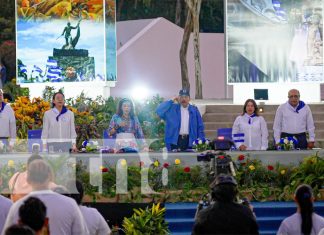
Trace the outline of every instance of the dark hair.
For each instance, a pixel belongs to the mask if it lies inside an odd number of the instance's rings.
[[[28,158],[27,162],[27,166],[33,161],[38,159],[42,160],[43,158],[38,154],[33,154]]]
[[[53,95],[52,100],[52,108],[56,106],[55,105],[53,101],[54,100],[55,100],[56,95],[61,94],[63,97],[64,99],[65,97],[62,91],[57,91],[59,92],[55,92]]]
[[[77,193],[70,192],[70,194],[68,196],[74,199],[78,205],[80,205],[82,201],[84,195],[84,191],[83,184],[78,180],[71,180],[67,182],[67,187],[69,190],[74,189],[75,186],[77,190]]]
[[[254,113],[256,116],[259,116],[259,112],[258,114],[259,110],[258,107],[255,101],[256,100],[251,99],[247,99],[245,102],[243,107],[243,111],[242,116],[246,113],[246,108],[249,102],[251,102],[253,104],[254,108],[255,108]]]
[[[35,232],[29,227],[25,225],[13,224],[15,225],[12,225],[6,229],[5,234],[6,235],[35,235]]]
[[[39,199],[35,197],[29,197],[28,199],[24,201],[24,203],[20,206],[19,211],[19,215],[20,219],[23,224],[27,225],[34,230],[37,231],[41,230],[44,225],[46,218],[46,211],[47,211],[46,207],[43,202]]]
[[[314,210],[313,208],[313,204],[312,200],[313,196],[312,188],[308,185],[304,184],[299,186],[296,190],[295,195],[296,200],[299,206],[302,220],[301,228],[302,234],[306,235],[310,234],[312,229],[313,224],[312,221],[312,215]]]
[[[210,190],[212,190],[211,193],[212,198],[214,201],[227,202],[234,202],[236,197],[238,193],[237,186],[233,184],[220,184],[215,186]]]
[[[130,116],[132,119],[135,115],[134,106],[133,102],[129,99],[128,98],[124,98],[119,101],[116,113],[117,115],[121,116],[123,115],[122,106],[123,104],[127,102],[130,103],[131,108],[130,112]]]

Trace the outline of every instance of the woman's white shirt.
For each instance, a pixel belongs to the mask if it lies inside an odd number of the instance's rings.
[[[243,133],[244,137],[241,138],[244,139],[244,142],[235,142],[235,144],[238,149],[240,145],[244,144],[247,148],[247,150],[266,150],[268,147],[268,130],[267,125],[263,117],[261,116],[257,116],[251,117],[247,114],[242,115],[238,116],[234,122],[232,129],[232,135],[237,134]],[[234,140],[235,141],[235,137]]]

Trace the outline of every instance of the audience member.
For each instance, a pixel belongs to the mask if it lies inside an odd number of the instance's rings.
[[[197,216],[193,229],[192,234],[215,234],[213,235],[222,234],[259,234],[257,223],[253,214],[249,207],[239,204],[235,202],[237,194],[238,194],[237,183],[233,177],[229,175],[219,174],[211,185],[211,194],[213,202],[209,207],[200,211]]]
[[[310,148],[311,150],[314,146],[315,138],[315,128],[312,113],[309,106],[302,101],[300,101],[300,94],[298,90],[293,89],[288,92],[288,101],[278,107],[275,117],[273,126],[275,142],[278,144],[280,143],[280,138],[290,137],[294,137],[298,142],[295,146],[295,148],[305,149]],[[309,135],[309,142],[307,142],[306,131]]]
[[[245,151],[246,150],[267,150],[268,146],[268,132],[267,125],[263,117],[259,116],[258,109],[256,102],[252,99],[248,99],[245,103],[243,109],[243,113],[237,117],[233,125],[232,132],[234,141],[237,149]],[[243,134],[245,137],[237,139],[236,141],[235,134]]]
[[[43,160],[35,160],[29,164],[27,172],[27,181],[31,186],[33,191],[13,204],[9,211],[4,228],[7,228],[13,224],[17,223],[19,219],[18,211],[21,205],[30,197],[35,197],[40,199],[45,205],[47,209],[47,216],[49,219],[49,226],[52,234],[57,235],[72,235],[79,234],[77,235],[89,234],[84,220],[80,210],[74,200],[49,190],[49,185],[52,175],[52,171],[49,165]]]
[[[276,235],[295,235],[299,234],[308,235],[317,235],[320,231],[320,230],[324,228],[324,218],[314,213],[313,206],[314,197],[313,195],[312,188],[308,185],[301,185],[296,189],[295,196],[295,201],[298,207],[296,213],[283,220]]]
[[[47,217],[46,216],[46,207],[43,202],[39,199],[35,197],[29,197],[28,199],[23,202],[19,209],[19,224],[26,225],[33,229],[35,231],[36,235],[45,235],[50,234],[48,223],[49,222]]]
[[[8,183],[9,188],[11,193],[11,200],[14,202],[23,197],[32,191],[32,187],[31,186],[27,181],[27,170],[23,172],[16,172],[11,178]],[[43,159],[40,155],[36,154],[33,154],[28,158],[27,163],[27,169],[31,162],[35,161],[33,160]],[[50,188],[56,187],[56,184],[52,181],[55,179],[51,178],[51,181],[49,185]]]
[[[3,225],[4,227],[5,221],[6,219],[11,206],[12,206],[12,201],[7,198],[1,195],[0,196],[0,209],[1,207],[0,212],[0,233],[3,229]]]
[[[73,198],[79,206],[79,207],[87,225],[90,235],[102,234],[103,235],[109,234],[112,232],[111,231],[108,225],[103,216],[99,213],[97,209],[93,208],[91,208],[81,205],[84,194],[84,191],[83,186],[81,182],[77,180],[76,181],[72,180],[68,182],[67,187],[70,190],[75,188],[75,186],[78,193],[70,193],[69,196]]]
[[[36,235],[36,233],[29,227],[25,225],[18,224],[14,224],[7,228],[5,232],[2,233],[5,235]]]
[[[156,112],[159,117],[165,121],[165,139],[166,147],[170,150],[179,150],[183,151],[187,149],[192,147],[193,142],[198,138],[205,138],[203,120],[197,107],[193,105],[189,104],[190,98],[189,90],[183,89],[179,91],[179,96],[172,99],[164,102],[159,105]]]

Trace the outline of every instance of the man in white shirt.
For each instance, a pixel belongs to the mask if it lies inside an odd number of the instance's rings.
[[[314,147],[315,137],[315,128],[311,110],[309,106],[302,101],[300,101],[300,94],[298,90],[293,89],[288,92],[288,101],[285,103],[279,106],[276,112],[273,128],[274,132],[274,136],[276,144],[279,144],[280,138],[291,137],[296,138],[298,142],[295,146],[295,148],[305,149]],[[306,132],[308,132],[309,136],[309,140],[307,143]]]
[[[4,93],[2,89],[0,89],[0,137],[0,141],[4,143],[5,144],[9,144],[9,149],[12,150],[12,148],[15,142],[16,136],[16,121],[13,109],[10,106],[10,105],[4,102]],[[8,139],[10,139],[9,143]]]
[[[17,223],[19,220],[19,207],[31,196],[40,199],[45,205],[47,209],[47,216],[49,220],[49,227],[52,235],[84,235],[89,234],[85,221],[78,206],[74,200],[49,190],[49,184],[52,177],[52,172],[50,166],[43,160],[33,160],[28,167],[27,181],[33,187],[33,192],[15,202],[10,209],[6,221],[2,234],[3,235],[5,230],[12,225]]]

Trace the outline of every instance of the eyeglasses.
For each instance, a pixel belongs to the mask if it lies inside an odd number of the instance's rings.
[[[287,97],[290,99],[295,98],[299,98],[301,96],[297,95],[292,95]]]

